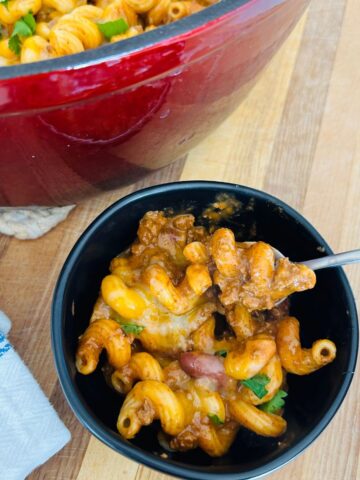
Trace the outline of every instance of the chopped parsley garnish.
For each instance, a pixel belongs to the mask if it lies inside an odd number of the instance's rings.
[[[138,335],[143,331],[145,327],[143,326],[138,325],[129,323],[124,323],[126,324],[121,324],[121,326],[123,330],[126,334],[131,334]]]
[[[8,42],[9,49],[15,53],[17,55],[21,54],[20,53],[21,47],[21,43],[20,39],[18,35],[14,35],[16,36],[11,36]]]
[[[143,331],[145,327],[137,324],[123,322],[121,317],[117,314],[114,319],[118,323],[119,323],[121,327],[126,334],[131,334],[138,335]]]
[[[279,390],[274,396],[271,400],[259,406],[260,409],[268,413],[275,413],[282,409],[286,402],[282,399],[286,397],[287,397],[288,394],[284,391],[283,390]]]
[[[104,36],[105,36],[107,40],[110,40],[113,36],[125,33],[129,28],[128,24],[127,23],[123,18],[119,18],[118,20],[112,21],[97,24],[99,29]]]
[[[19,36],[23,36],[25,37],[30,36],[35,33],[36,25],[35,19],[33,15],[30,13],[28,13],[17,21],[14,26],[13,33],[12,31],[12,36],[19,35]]]
[[[222,425],[225,423],[215,414],[208,414],[208,418],[211,420],[214,425]]]
[[[217,356],[226,357],[228,352],[227,350],[223,349],[221,350],[219,350],[215,352],[216,357]]]
[[[30,12],[17,21],[14,26],[13,31],[9,40],[9,47],[15,54],[19,55],[21,48],[21,41],[20,37],[29,37],[35,33],[36,26],[36,22],[34,17]]]
[[[260,399],[264,397],[268,392],[265,386],[270,382],[270,378],[266,375],[262,374],[258,374],[253,377],[246,380],[242,380],[241,383],[248,388]]]

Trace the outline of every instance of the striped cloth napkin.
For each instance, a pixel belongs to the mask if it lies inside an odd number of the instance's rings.
[[[30,472],[43,463],[62,448],[70,439],[70,433],[61,421],[28,369],[8,341],[6,336],[11,326],[11,322],[5,314],[0,311],[0,480],[23,480]]]

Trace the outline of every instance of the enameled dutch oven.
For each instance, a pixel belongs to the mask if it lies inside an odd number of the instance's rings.
[[[130,39],[78,54],[36,63],[0,68],[0,205],[63,204],[75,201],[84,196],[134,180],[147,172],[164,166],[183,156],[226,118],[238,105],[252,86],[258,74],[282,44],[308,4],[310,0],[223,0],[203,11],[169,25]]]

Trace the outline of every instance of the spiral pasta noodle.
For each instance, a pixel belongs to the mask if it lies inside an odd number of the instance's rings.
[[[98,47],[102,42],[102,35],[94,21],[87,18],[86,13],[85,15],[75,9],[72,13],[65,15],[60,18],[52,29],[49,36],[49,41],[57,56],[78,53],[87,49]]]
[[[30,12],[34,15],[38,13],[42,5],[42,0],[10,0],[6,5],[3,3],[0,4],[0,24],[5,25],[9,25],[13,24],[23,16]]]

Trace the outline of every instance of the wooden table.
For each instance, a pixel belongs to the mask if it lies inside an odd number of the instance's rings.
[[[13,320],[11,340],[72,433],[72,441],[60,452],[31,475],[30,479],[96,480],[109,479],[140,480],[164,480],[170,478],[127,459],[104,446],[80,425],[65,402],[55,373],[50,346],[50,306],[54,284],[68,252],[84,228],[107,206],[126,193],[148,185],[176,180],[201,179],[224,180],[263,189],[278,196],[299,210],[318,228],[334,249],[339,251],[360,246],[360,37],[359,30],[360,0],[314,0],[311,7],[244,103],[221,127],[190,153],[186,161],[179,162],[136,184],[81,203],[64,223],[38,241],[25,242],[0,236],[0,306]],[[267,478],[274,480],[354,480],[360,477],[359,461],[360,375],[358,371],[346,400],[330,426],[305,453],[280,471]],[[348,274],[356,296],[360,299],[360,267],[350,267]]]

